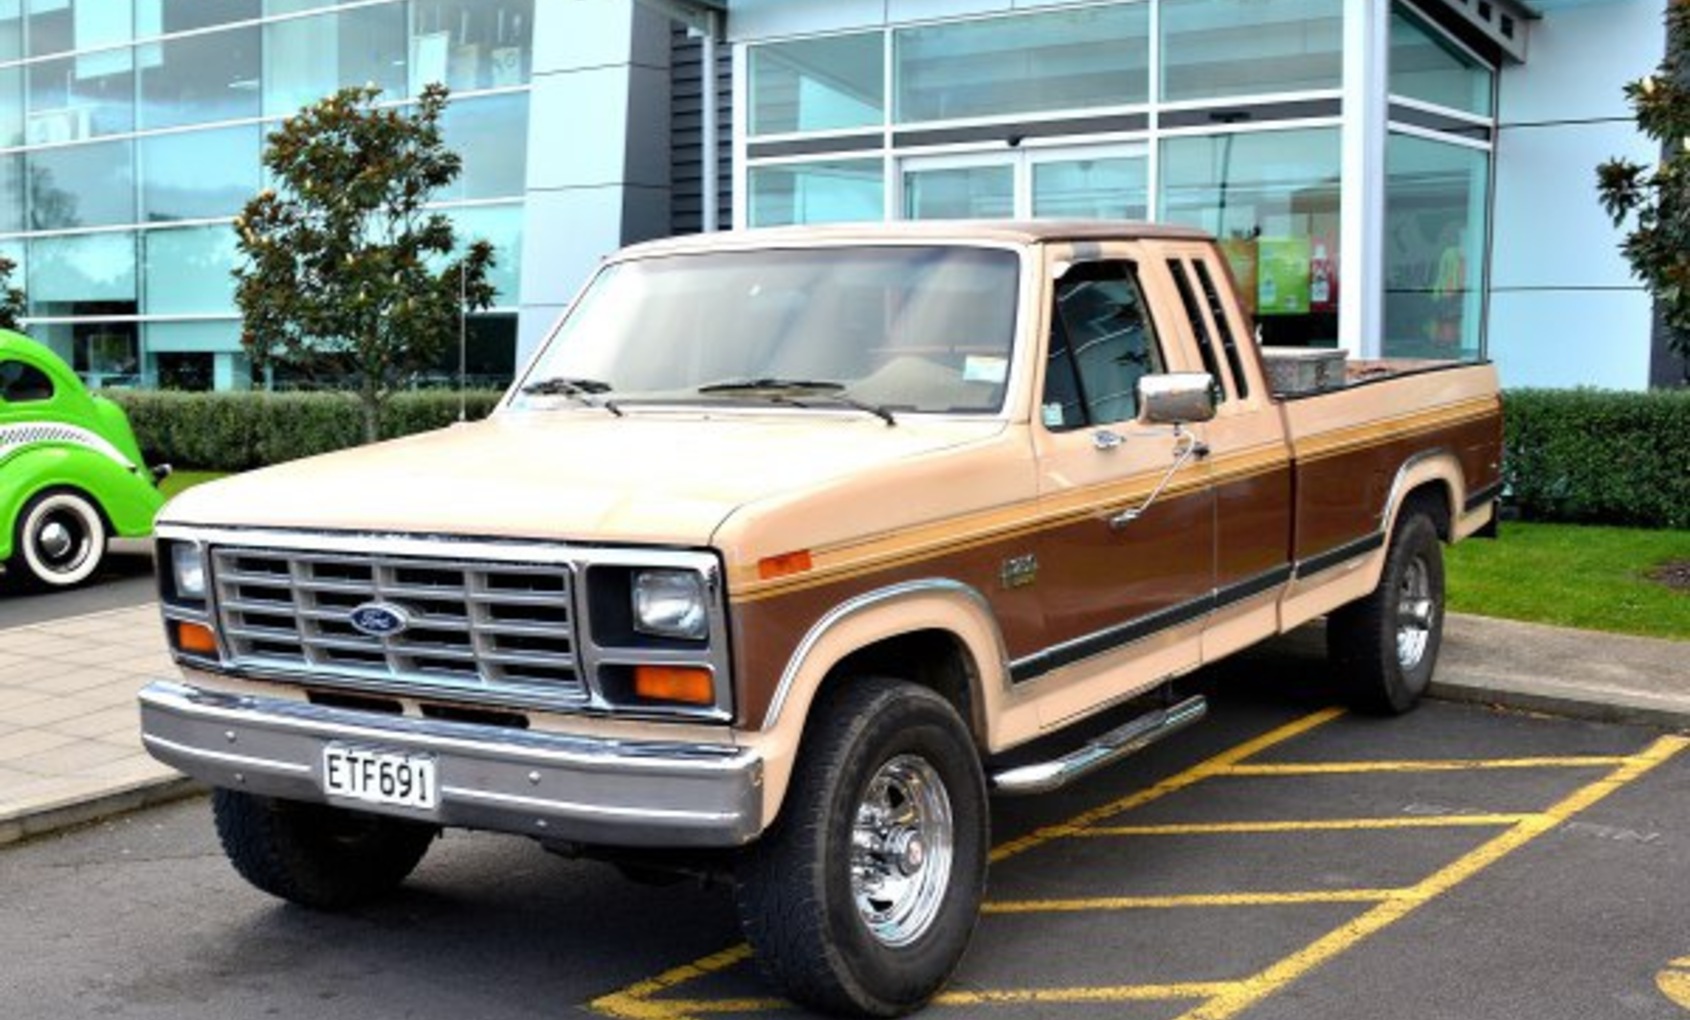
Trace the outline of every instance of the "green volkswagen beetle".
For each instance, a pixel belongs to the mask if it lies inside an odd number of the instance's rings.
[[[110,538],[148,535],[163,498],[156,485],[167,469],[148,471],[123,410],[107,398],[91,395],[71,369],[46,346],[15,333],[0,330],[0,558],[10,574],[23,574],[45,587],[63,588],[85,581],[98,569]]]

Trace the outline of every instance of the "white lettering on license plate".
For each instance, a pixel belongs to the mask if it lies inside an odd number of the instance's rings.
[[[437,804],[436,768],[433,757],[342,745],[329,745],[324,749],[323,768],[323,784],[325,793],[371,803],[433,809]]]

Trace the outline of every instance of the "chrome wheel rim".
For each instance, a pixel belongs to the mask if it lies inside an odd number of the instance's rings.
[[[855,813],[851,850],[851,887],[858,914],[872,936],[883,945],[896,948],[914,942],[928,931],[942,904],[951,873],[954,842],[954,827],[950,800],[940,775],[924,758],[907,754],[896,756],[882,765],[867,785]]]
[[[75,570],[87,556],[91,538],[77,515],[69,512],[55,512],[47,516],[35,532],[35,545],[44,566],[56,572],[69,572]]]
[[[1398,662],[1402,669],[1411,670],[1418,666],[1424,657],[1429,644],[1435,612],[1431,591],[1430,572],[1424,559],[1416,555],[1408,564],[1403,574],[1398,593],[1396,642]]]

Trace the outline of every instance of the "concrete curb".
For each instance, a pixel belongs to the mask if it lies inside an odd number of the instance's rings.
[[[1523,684],[1508,678],[1486,678],[1474,675],[1446,675],[1433,681],[1428,690],[1428,697],[1445,701],[1490,706],[1598,722],[1640,725],[1663,729],[1690,732],[1690,708],[1680,700],[1650,697],[1627,692],[1596,692],[1561,686],[1550,682]]]
[[[28,804],[0,815],[0,847],[137,810],[197,795],[208,789],[205,785],[183,776],[173,775],[144,780],[87,794],[69,794],[44,803]]]

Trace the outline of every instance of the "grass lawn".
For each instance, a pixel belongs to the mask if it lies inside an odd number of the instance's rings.
[[[175,471],[165,479],[159,486],[160,491],[168,498],[172,497],[184,490],[198,484],[224,477],[226,473],[218,472],[194,471]]]
[[[1448,605],[1452,611],[1595,630],[1690,640],[1690,591],[1672,589],[1647,577],[1652,570],[1670,561],[1690,561],[1690,531],[1656,531],[1606,527],[1503,522],[1500,541],[1470,540],[1446,551]]]

